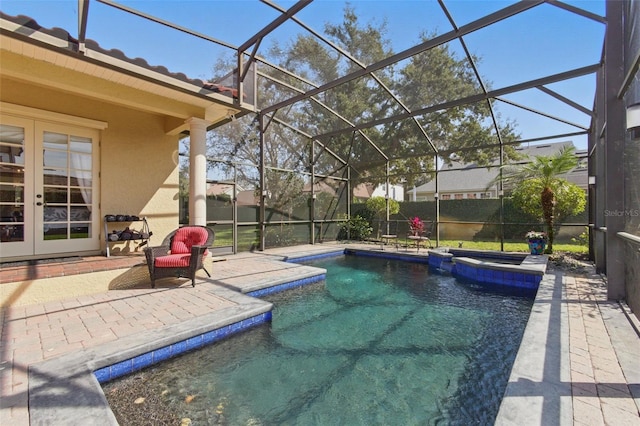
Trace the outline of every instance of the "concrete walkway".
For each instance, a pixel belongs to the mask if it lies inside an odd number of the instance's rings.
[[[636,332],[640,331],[637,320],[624,305],[606,300],[606,284],[597,277],[565,277],[566,300],[569,316],[570,362],[574,425],[640,425],[638,414],[640,407],[640,341],[630,328],[630,321]]]
[[[122,354],[130,355],[174,339],[269,309],[269,304],[243,294],[253,289],[288,281],[314,273],[301,265],[281,262],[286,257],[314,254],[342,248],[328,244],[246,253],[227,257],[225,261],[213,264],[212,280],[203,275],[194,289],[188,280],[159,282],[159,288],[133,288],[43,304],[6,309],[0,315],[2,333],[0,350],[0,425],[62,424],[60,420],[49,422],[45,420],[47,409],[63,413],[64,424],[86,424],[86,418],[92,418],[91,424],[112,424],[116,420],[104,413],[104,396],[87,382],[88,365],[95,367],[98,358],[104,363],[123,359]],[[567,341],[566,351],[557,351],[558,377],[527,370],[527,368],[544,368],[551,358],[545,346],[537,349],[543,366],[536,367],[527,360],[522,348],[535,343],[527,343],[527,331],[518,358],[525,359],[525,365],[515,366],[505,401],[516,401],[516,407],[529,407],[519,424],[640,425],[640,339],[625,315],[624,306],[606,301],[606,290],[600,277],[563,276],[562,274],[547,274],[550,292],[547,300],[536,300],[531,316],[544,313],[544,306],[558,306],[558,316],[547,316],[542,325],[547,336],[558,336],[557,342]],[[549,406],[537,386],[529,394],[508,394],[515,386],[524,383],[515,376],[549,380],[554,393],[569,389],[558,397],[561,403]],[[63,406],[33,408],[45,399],[33,399],[43,393],[41,389],[56,388],[56,401],[63,401]],[[85,406],[78,394],[92,394],[93,398]],[[508,417],[500,417],[502,424],[509,424]],[[102,419],[91,414],[94,409]]]
[[[640,338],[637,332],[637,318],[628,317],[624,305],[606,300],[606,288],[601,276],[570,276],[554,272],[546,274],[539,287],[519,351],[515,360],[496,423],[498,425],[577,425],[581,426],[612,425],[640,426]]]

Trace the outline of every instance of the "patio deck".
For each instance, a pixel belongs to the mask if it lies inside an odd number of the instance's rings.
[[[114,424],[115,420],[109,414],[97,383],[88,372],[99,363],[122,360],[124,355],[138,354],[194,332],[215,328],[219,324],[269,309],[268,303],[242,294],[258,287],[308,276],[313,273],[308,267],[282,262],[286,258],[325,253],[356,245],[321,244],[286,248],[227,256],[225,261],[213,263],[211,280],[202,274],[195,288],[187,281],[162,280],[156,289],[141,285],[78,298],[4,309],[0,314],[2,331],[0,355],[0,424],[22,425],[35,424],[85,424],[89,417],[93,424]],[[567,424],[582,425],[613,424],[640,425],[640,343],[637,320],[628,316],[623,305],[606,300],[606,288],[600,275],[572,276],[553,271],[546,274],[537,297],[496,424]],[[46,276],[48,269],[60,271],[63,265],[43,264],[29,269],[36,276]],[[92,262],[104,262],[97,258],[87,259],[83,269],[93,270]],[[379,245],[356,246],[380,252]],[[141,260],[129,259],[133,266]]]

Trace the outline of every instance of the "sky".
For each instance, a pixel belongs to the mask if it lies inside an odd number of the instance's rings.
[[[495,89],[544,76],[594,64],[600,61],[605,25],[548,4],[544,4],[510,19],[467,35],[465,41],[470,51],[479,58],[478,67],[486,85]],[[209,42],[139,18],[95,1],[90,1],[87,37],[96,40],[104,48],[117,48],[131,58],[142,57],[153,65],[164,65],[172,72],[183,72],[191,78],[211,79],[215,62],[222,55],[230,56],[232,51]],[[256,0],[121,0],[120,3],[216,39],[238,46],[279,15],[278,11]],[[436,0],[354,0],[350,2],[361,23],[385,24],[387,38],[396,53],[411,47],[419,42],[421,34],[443,34],[453,29]],[[23,14],[33,18],[44,27],[61,27],[77,36],[77,0],[1,0],[0,10],[11,15]],[[577,131],[576,127],[554,121],[504,103],[497,103],[496,108],[501,118],[515,121],[523,139]],[[568,121],[589,127],[590,117],[534,88],[522,93],[505,96],[509,101],[561,116]],[[481,0],[443,0],[458,28],[515,2],[509,1]],[[342,19],[345,2],[336,0],[316,0],[295,16],[321,34],[327,22],[338,24]],[[588,108],[592,107],[595,90],[595,76],[591,75],[552,85],[549,88]],[[293,40],[296,34],[304,30],[293,22],[287,22],[264,39],[259,54],[276,42],[285,45]],[[605,14],[605,0],[569,0],[565,2],[601,16]],[[573,137],[574,144],[581,149],[586,149],[586,137]],[[449,49],[464,58],[460,43],[449,43]],[[289,8],[295,1],[275,2],[283,8]]]

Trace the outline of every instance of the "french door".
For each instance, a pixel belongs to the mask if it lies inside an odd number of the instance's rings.
[[[3,258],[36,256],[98,250],[100,246],[99,233],[100,228],[98,208],[98,147],[99,134],[97,130],[11,116],[2,115],[0,125],[0,253]]]

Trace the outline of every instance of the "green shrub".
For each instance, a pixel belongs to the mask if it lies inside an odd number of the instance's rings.
[[[373,229],[368,221],[364,218],[358,215],[356,215],[342,224],[340,230],[338,237],[339,240],[344,240],[348,239],[353,240],[364,240],[368,238],[373,231]]]
[[[294,235],[294,227],[285,225],[267,227],[265,234],[265,243],[266,247],[270,248],[277,247],[284,247],[291,246],[297,244],[297,241]]]
[[[575,244],[579,244],[577,245],[588,247],[589,243],[589,228],[585,227],[583,232],[577,237],[571,238],[571,241]]]

